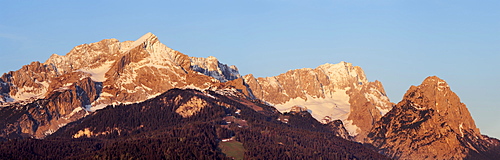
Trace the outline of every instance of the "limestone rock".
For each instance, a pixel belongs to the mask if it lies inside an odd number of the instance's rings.
[[[344,139],[351,140],[352,140],[352,138],[349,134],[347,130],[345,128],[342,121],[340,120],[335,120],[328,123],[329,126],[335,134],[335,135]]]
[[[421,85],[410,87],[402,101],[397,104],[392,110],[380,119],[368,135],[367,142],[380,150],[379,152],[395,159],[462,159],[473,152],[483,152],[492,145],[487,139],[481,135],[465,105],[460,100],[458,96],[453,92],[445,81],[433,76],[425,79]]]
[[[307,108],[306,107],[294,106],[290,109],[290,112],[298,112],[296,113],[301,112],[307,112]]]

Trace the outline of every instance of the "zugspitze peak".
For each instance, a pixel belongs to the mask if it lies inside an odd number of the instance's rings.
[[[54,54],[43,63],[33,62],[16,71],[5,73],[0,78],[0,140],[19,139],[44,139],[39,142],[51,142],[51,138],[68,139],[59,143],[73,144],[76,138],[89,138],[96,141],[88,142],[100,147],[91,152],[107,158],[112,143],[118,143],[117,138],[124,136],[144,138],[153,137],[160,132],[173,138],[167,142],[172,145],[188,143],[184,140],[208,145],[202,155],[218,157],[232,157],[223,148],[227,141],[242,144],[246,158],[268,158],[252,144],[260,141],[259,137],[268,137],[264,146],[284,157],[295,159],[299,157],[345,159],[381,159],[386,158],[401,159],[487,159],[499,155],[500,144],[498,140],[481,134],[466,107],[445,81],[435,77],[428,77],[421,85],[410,87],[402,101],[396,104],[390,101],[380,81],[369,82],[362,68],[343,61],[336,64],[324,64],[314,68],[295,69],[272,77],[255,77],[251,74],[240,75],[237,66],[224,64],[214,57],[190,57],[165,45],[151,32],[134,41],[120,41],[116,39],[106,39],[98,42],[76,46],[66,55]],[[192,139],[177,135],[192,127],[200,129],[195,133],[206,133],[204,139]],[[180,155],[185,158],[198,158],[197,154],[187,155],[180,149],[164,151],[170,155]],[[354,151],[340,150],[341,146],[358,148]],[[48,158],[41,153],[29,158]],[[14,142],[5,142],[4,146],[15,146]],[[295,146],[291,153],[286,146]],[[75,152],[77,158],[86,157]],[[188,151],[192,143],[184,146]],[[300,139],[289,138],[294,136],[304,137]],[[166,122],[160,126],[156,121]],[[306,136],[301,133],[311,132]],[[321,143],[330,144],[325,147]],[[128,141],[123,143],[136,144]]]

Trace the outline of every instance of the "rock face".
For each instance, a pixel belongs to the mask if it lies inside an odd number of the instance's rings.
[[[412,86],[404,96],[403,100],[397,104],[394,108],[380,119],[368,135],[367,142],[379,149],[381,153],[395,159],[462,159],[471,154],[479,154],[498,144],[494,142],[487,137],[481,135],[466,107],[455,93],[451,91],[447,83],[437,77],[427,77],[420,86]]]
[[[251,90],[255,98],[263,100],[273,105],[282,112],[290,110],[294,106],[298,105],[308,108],[314,118],[323,123],[328,123],[338,119],[342,120],[350,135],[354,137],[358,141],[362,141],[378,119],[392,108],[392,104],[386,95],[381,83],[377,81],[369,83],[362,69],[349,63],[342,62],[338,64],[325,64],[313,69],[308,68],[292,70],[280,75],[274,77],[256,78],[251,75],[243,76],[245,82]]]
[[[220,63],[215,57],[211,56],[207,57],[209,58],[195,57],[191,57],[191,69],[209,76],[213,77],[222,82],[225,82],[229,80],[233,80],[241,77],[239,74],[237,67],[233,65],[229,66],[225,64]]]
[[[43,98],[46,94],[48,90],[50,83],[51,78],[57,76],[58,74],[55,68],[51,66],[45,65],[38,62],[34,62],[24,66],[17,71],[12,71],[3,75],[0,79],[0,103],[10,102],[19,101],[17,102],[26,101],[31,101],[39,98]]]
[[[148,33],[135,41],[120,42],[115,39],[107,39],[99,42],[77,46],[64,56],[54,54],[44,63],[34,62],[21,68],[20,70],[7,73],[0,77],[0,105],[10,109],[20,105],[39,106],[50,111],[42,124],[41,119],[17,117],[17,122],[6,128],[12,128],[1,135],[5,136],[13,134],[23,134],[41,138],[69,122],[85,116],[87,111],[93,111],[104,108],[108,105],[126,104],[140,102],[158,95],[172,88],[194,88],[205,89],[216,86],[221,86],[219,83],[240,78],[237,67],[220,63],[215,57],[202,58],[190,57],[172,49],[161,43],[155,35]],[[25,113],[26,117],[33,117],[32,113]],[[34,102],[39,99],[46,99],[42,102]]]
[[[342,121],[340,120],[335,120],[328,123],[328,124],[332,130],[335,134],[335,136],[341,137],[341,138],[349,140],[352,140],[352,138],[349,134],[347,130],[345,128]]]
[[[167,90],[174,88],[181,88],[187,86],[191,86],[199,88],[207,88],[221,81],[223,82],[240,77],[236,67],[227,67],[227,65],[219,63],[215,57],[201,58],[189,57],[162,44],[155,35],[149,33],[134,41],[119,42],[116,40],[104,40],[95,44],[78,46],[65,56],[53,56],[44,64],[50,64],[62,68],[71,68],[89,74],[94,81],[103,83],[102,93],[99,98],[92,104],[95,110],[111,104],[140,102],[153,97]],[[92,57],[83,62],[98,62],[95,64],[87,64],[81,67],[72,67],[80,64],[72,64],[73,55],[77,57],[85,56]]]

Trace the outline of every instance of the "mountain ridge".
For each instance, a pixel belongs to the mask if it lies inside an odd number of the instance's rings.
[[[491,157],[500,147],[498,140],[482,135],[465,106],[444,80],[434,76],[426,78],[421,85],[410,87],[402,100],[397,105],[390,101],[380,81],[369,82],[361,67],[342,61],[337,64],[326,63],[314,68],[293,69],[273,77],[255,77],[251,74],[240,76],[237,66],[220,63],[218,59],[212,56],[206,58],[192,57],[172,49],[161,43],[154,34],[148,33],[133,41],[120,41],[116,39],[105,39],[94,43],[78,45],[65,55],[54,54],[43,63],[33,62],[16,71],[5,73],[0,78],[0,115],[5,118],[0,121],[0,137],[5,139],[30,138],[43,139],[69,124],[94,115],[102,109],[145,102],[173,89],[195,89],[204,94],[214,92],[222,96],[235,97],[258,112],[263,111],[261,106],[252,104],[257,102],[267,106],[272,106],[284,115],[273,117],[282,123],[305,129],[316,130],[328,125],[334,135],[348,140],[366,144],[383,154],[395,159],[418,158],[456,158]],[[195,97],[174,111],[185,119],[195,115],[207,105],[206,101]],[[424,141],[437,144],[445,138],[455,150],[444,154],[432,148],[440,145],[431,145],[419,142]],[[73,134],[74,138],[89,135],[90,129]],[[438,126],[446,128],[436,128],[431,132],[423,128],[430,128]],[[412,150],[421,145],[428,146],[420,150]],[[405,145],[394,144],[388,141],[398,141]]]
[[[87,88],[86,92],[98,91],[89,96],[93,98],[82,99],[79,107],[76,103],[69,104],[62,113],[93,111],[103,108],[108,105],[124,104],[139,102],[153,97],[169,89],[189,86],[200,89],[219,88],[224,83],[230,84],[244,92],[246,96],[263,100],[278,106],[288,100],[299,98],[303,100],[306,105],[311,105],[307,101],[308,95],[311,100],[329,97],[329,106],[332,110],[324,112],[320,108],[326,106],[308,107],[314,110],[313,115],[318,121],[325,123],[338,119],[343,120],[351,136],[355,136],[359,134],[358,141],[363,139],[375,120],[389,110],[392,104],[388,99],[379,81],[374,85],[367,81],[361,68],[345,62],[337,64],[323,64],[314,69],[301,69],[291,70],[281,75],[277,76],[282,83],[288,82],[287,90],[290,95],[278,97],[282,101],[274,101],[270,98],[264,97],[263,92],[279,95],[287,92],[273,92],[262,88],[258,86],[269,82],[251,83],[262,78],[252,79],[252,75],[240,76],[237,67],[220,63],[215,57],[210,56],[206,58],[190,57],[172,49],[161,43],[153,33],[148,33],[133,41],[127,41],[121,42],[116,39],[107,39],[94,43],[78,45],[64,56],[53,54],[46,62],[33,64],[45,70],[29,70],[29,64],[26,70],[11,72],[15,74],[24,75],[28,72],[43,74],[43,78],[28,76],[17,78],[23,81],[7,79],[11,85],[3,88],[10,87],[11,91],[2,93],[4,103],[11,98],[13,93],[22,93],[27,95],[14,97],[14,101],[24,101],[28,103],[36,99],[43,99],[56,92],[68,90],[77,81],[89,76],[96,85],[92,88]],[[368,111],[360,112],[364,115],[350,115],[350,106],[360,101],[372,108]],[[314,82],[315,84],[308,86],[295,82],[296,80]],[[372,119],[351,118],[355,116],[365,118],[367,114],[374,115]],[[25,81],[38,86],[26,89]],[[302,93],[298,90],[290,88],[298,86],[306,92]],[[281,107],[282,112],[289,110],[289,107]],[[332,106],[342,106],[340,110],[332,108]],[[55,119],[66,118],[65,113]],[[368,95],[353,97],[355,94],[366,94]],[[367,85],[372,89],[360,89]],[[377,100],[376,104],[365,103]],[[349,80],[345,80],[344,77],[353,77]],[[241,78],[242,82],[234,83]],[[339,119],[338,114],[344,114]],[[83,111],[77,108],[83,107]],[[44,136],[38,133],[38,137]]]
[[[19,70],[6,73],[0,78],[0,92],[0,101],[5,107],[14,103],[28,104],[38,99],[48,98],[52,95],[61,95],[60,92],[67,92],[79,97],[85,93],[92,93],[83,99],[77,98],[76,102],[70,101],[71,96],[67,97],[69,99],[49,104],[50,108],[65,108],[63,109],[55,109],[50,114],[49,122],[42,125],[57,126],[67,124],[66,120],[76,112],[83,112],[94,111],[110,105],[116,105],[122,103],[133,103],[146,100],[164,92],[169,89],[190,86],[203,89],[219,85],[219,80],[214,78],[218,76],[220,80],[225,80],[225,77],[232,78],[238,77],[237,68],[227,67],[223,64],[219,65],[218,60],[211,58],[209,65],[195,67],[202,70],[204,67],[225,68],[224,72],[215,72],[208,76],[193,70],[191,58],[162,44],[155,35],[148,33],[137,40],[120,42],[115,39],[107,39],[94,43],[78,45],[64,56],[53,54],[45,63],[35,62],[24,66]],[[91,88],[83,87],[87,90],[80,90],[81,86],[75,84],[86,78],[90,78],[92,82],[87,83],[96,83]],[[43,138],[48,130],[35,131],[35,137]],[[198,58],[198,63],[208,59]],[[37,124],[37,119],[29,123]],[[21,129],[18,134],[23,133]]]

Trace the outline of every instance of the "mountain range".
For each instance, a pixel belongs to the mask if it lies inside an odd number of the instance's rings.
[[[426,78],[420,86],[411,86],[400,103],[391,103],[380,81],[369,82],[361,68],[350,63],[324,64],[314,68],[295,69],[273,77],[255,77],[251,74],[241,76],[237,67],[221,63],[214,57],[189,57],[162,44],[154,34],[148,33],[134,41],[120,41],[116,39],[107,39],[94,43],[79,45],[63,56],[54,54],[45,63],[33,62],[18,70],[3,74],[0,78],[0,136],[3,141],[1,150],[2,156],[14,159],[108,158],[207,159],[245,158],[250,159],[388,159],[494,159],[500,156],[500,141],[481,134],[466,107],[443,79],[434,76]],[[53,151],[47,150],[57,146],[65,146]]]

